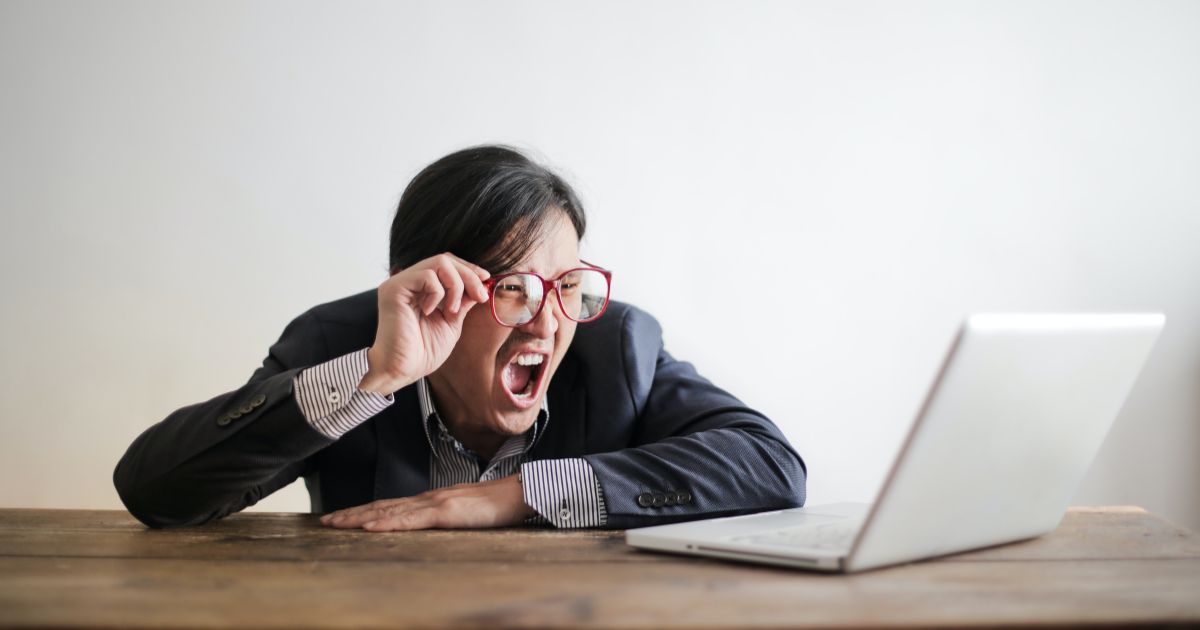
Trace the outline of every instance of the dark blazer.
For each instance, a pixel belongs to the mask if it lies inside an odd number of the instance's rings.
[[[773,423],[697,374],[691,364],[673,359],[663,348],[660,325],[650,315],[630,305],[612,302],[601,319],[580,326],[548,388],[549,422],[528,454],[531,460],[582,456],[590,463],[603,490],[610,528],[626,528],[803,505],[805,497],[806,466]],[[305,421],[293,394],[293,378],[300,370],[373,344],[377,323],[377,291],[372,290],[312,308],[291,322],[244,387],[182,408],[139,435],[115,467],[114,482],[121,499],[135,517],[153,527],[199,524],[243,509],[303,475],[314,512],[323,513],[381,499],[414,495],[429,489],[430,451],[423,431],[415,385],[396,391],[393,405],[334,441],[322,436]]]

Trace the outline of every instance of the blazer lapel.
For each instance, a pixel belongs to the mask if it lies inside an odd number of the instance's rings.
[[[528,460],[537,460],[579,456],[585,453],[587,427],[585,419],[586,395],[580,376],[581,367],[578,361],[564,359],[552,380],[548,392],[549,422],[528,455]]]
[[[398,498],[415,495],[430,490],[430,450],[420,417],[420,409],[416,393],[416,385],[412,385],[394,393],[395,403],[378,416],[374,424],[378,446],[374,490],[374,499]]]

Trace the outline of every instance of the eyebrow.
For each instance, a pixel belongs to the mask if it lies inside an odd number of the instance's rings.
[[[569,265],[553,274],[545,276],[546,279],[551,279],[556,278],[573,269],[586,268],[588,266],[581,261],[578,261]],[[501,275],[509,273],[539,273],[531,269],[523,267],[518,267],[496,274],[497,275]]]

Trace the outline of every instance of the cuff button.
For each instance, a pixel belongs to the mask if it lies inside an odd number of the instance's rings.
[[[566,508],[562,508],[558,514],[559,518],[565,521],[572,519],[572,511]]]
[[[336,391],[331,391],[327,396],[326,400],[331,404],[335,405],[339,403],[341,399],[340,393]]]
[[[651,507],[653,504],[653,496],[649,493],[642,493],[637,496],[636,500],[639,506],[644,507]]]

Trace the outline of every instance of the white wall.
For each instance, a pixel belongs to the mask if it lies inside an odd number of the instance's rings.
[[[871,498],[962,314],[977,310],[1163,310],[1168,327],[1078,497],[1079,503],[1138,504],[1195,528],[1200,526],[1200,118],[1200,6],[1196,2],[650,3],[313,3],[13,2],[0,2],[0,286],[4,302],[0,331],[0,506],[120,507],[109,477],[115,461],[138,432],[177,408],[244,383],[289,319],[312,305],[375,286],[385,277],[387,228],[400,191],[419,168],[453,149],[494,140],[531,148],[576,183],[591,214],[585,255],[616,270],[615,297],[637,303],[662,319],[669,349],[776,420],[809,461],[811,501]],[[263,509],[306,510],[303,487],[295,485],[260,504]]]

